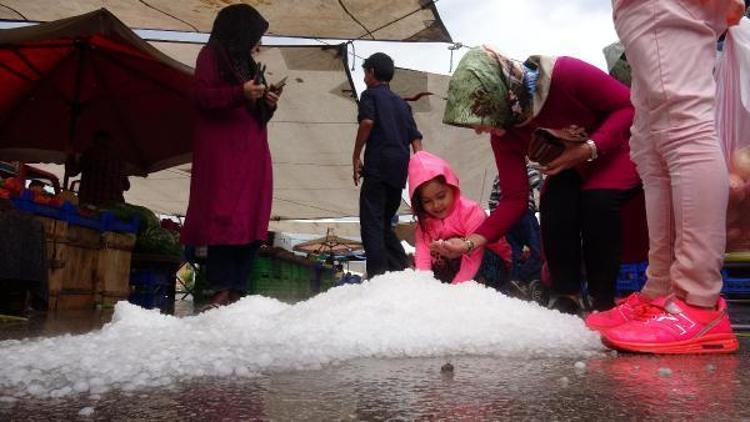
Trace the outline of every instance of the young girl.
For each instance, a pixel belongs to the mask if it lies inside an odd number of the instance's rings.
[[[456,284],[471,280],[477,280],[497,288],[502,284],[507,273],[506,262],[510,260],[511,251],[504,239],[484,247],[476,247],[468,241],[468,252],[462,256],[452,259],[445,258],[436,253],[431,253],[431,248],[445,240],[453,238],[463,238],[474,232],[477,227],[483,223],[486,217],[485,211],[475,202],[461,196],[458,179],[448,163],[440,158],[425,151],[420,151],[411,158],[408,169],[409,192],[414,212],[417,218],[415,263],[418,270],[431,270],[441,282]]]

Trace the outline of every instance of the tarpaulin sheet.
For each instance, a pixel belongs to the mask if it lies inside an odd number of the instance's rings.
[[[267,35],[315,38],[360,39],[391,41],[430,41],[451,42],[451,38],[441,20],[433,2],[428,0],[246,0],[244,2],[257,8],[271,24]],[[36,21],[51,21],[81,14],[105,7],[132,28],[209,32],[218,10],[227,5],[241,2],[233,0],[29,0],[0,0],[0,19]]]
[[[0,160],[42,161],[63,163],[68,152],[81,153],[87,149],[96,131],[107,129],[115,146],[127,165],[128,174],[146,174],[189,161],[192,116],[194,112],[190,94],[193,69],[165,55],[142,39],[104,8],[87,14],[43,24],[0,31]]]
[[[351,157],[357,126],[356,119],[357,109],[341,49],[334,47],[265,47],[257,59],[268,65],[268,78],[272,83],[287,75],[287,83],[279,108],[270,125],[269,141],[273,157],[274,191],[272,219],[308,219],[330,217],[358,216],[359,191],[351,180]],[[423,92],[433,92],[410,103],[420,130],[423,134],[425,148],[447,159],[459,175],[463,194],[486,205],[496,170],[488,136],[478,136],[470,130],[446,126],[441,123],[449,76],[397,68],[392,85],[394,91],[405,97],[412,97]],[[127,201],[148,207],[160,213],[184,215],[188,202],[190,165],[186,164],[151,174],[146,178],[130,177],[132,188],[126,194]],[[170,43],[153,43],[157,48],[186,64],[193,63],[201,45]],[[290,231],[299,231],[302,227],[296,227]]]

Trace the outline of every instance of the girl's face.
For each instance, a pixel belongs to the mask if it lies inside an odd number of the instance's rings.
[[[441,219],[446,217],[452,209],[454,200],[454,193],[452,188],[447,184],[438,179],[432,179],[421,186],[421,197],[422,207],[431,217]]]

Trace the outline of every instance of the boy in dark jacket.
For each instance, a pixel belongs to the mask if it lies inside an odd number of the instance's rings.
[[[410,145],[414,152],[421,150],[422,134],[418,131],[409,106],[404,100],[390,90],[389,85],[395,71],[393,60],[385,53],[375,53],[363,62],[364,80],[367,88],[360,97],[358,117],[359,125],[353,156],[353,177],[355,185],[359,184],[360,178],[364,178],[360,193],[360,220],[361,236],[367,258],[367,274],[369,278],[387,271],[400,271],[408,266],[407,257],[391,226],[391,220],[396,213],[401,201],[401,194],[406,182]],[[364,165],[361,159],[361,152],[366,143]]]

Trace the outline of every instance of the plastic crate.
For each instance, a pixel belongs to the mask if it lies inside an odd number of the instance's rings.
[[[621,296],[629,292],[640,291],[646,280],[646,273],[647,263],[629,263],[621,264],[616,284],[616,290],[618,295]]]
[[[732,295],[750,295],[750,263],[727,263],[722,270],[722,275],[724,282],[722,290],[723,293]]]
[[[98,231],[104,231],[103,225],[100,219],[81,216],[76,211],[67,215],[65,219],[68,223],[68,224],[87,228],[92,229]]]
[[[150,270],[132,270],[130,277],[130,284],[134,286],[147,286],[168,285],[169,281],[168,273]]]
[[[167,272],[148,270],[131,270],[130,282],[131,292],[128,298],[129,302],[147,309],[158,309],[164,313],[169,313],[174,305],[174,290],[173,279]]]
[[[163,313],[168,313],[170,303],[174,301],[169,295],[168,288],[165,286],[138,286],[133,288],[128,298],[129,302],[147,309],[158,309]]]
[[[737,251],[733,252],[730,252],[726,254],[724,262],[727,263],[742,263],[750,265],[750,251]]]
[[[47,217],[60,220],[66,220],[65,216],[73,206],[67,202],[61,207],[56,207],[48,205],[39,204],[33,201],[33,192],[27,189],[22,192],[20,196],[10,199],[15,208],[21,211],[35,215]]]
[[[731,295],[750,295],[750,262],[726,262],[721,272],[723,280],[723,285],[721,293]],[[630,292],[640,291],[646,281],[646,273],[647,263],[640,263],[638,264],[622,264],[618,276],[616,288],[618,295],[621,296]]]
[[[88,228],[103,232],[137,233],[140,223],[140,219],[135,215],[130,222],[125,223],[116,218],[111,212],[105,212],[93,217],[85,217],[80,215],[76,206],[67,201],[60,207],[56,207],[47,205],[39,204],[33,201],[33,192],[27,189],[18,197],[10,199],[16,209],[35,215],[51,218],[68,222],[69,224]]]
[[[102,225],[103,231],[111,232],[132,233],[137,233],[140,225],[140,219],[135,215],[128,224],[121,221],[109,212],[105,212],[99,217]]]

